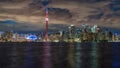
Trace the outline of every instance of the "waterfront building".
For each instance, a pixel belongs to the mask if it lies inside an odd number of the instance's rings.
[[[63,31],[62,30],[54,32],[50,32],[48,33],[49,37],[49,41],[52,42],[60,42],[58,41],[73,42],[73,41],[76,42],[91,41],[110,41],[108,42],[119,41],[120,39],[120,37],[118,33],[113,33],[107,29],[102,30],[104,29],[102,28],[101,28],[96,25],[95,25],[92,27],[91,27],[87,25],[86,27],[86,24],[83,28],[79,27],[75,27],[74,25],[71,25],[68,27],[69,28]],[[0,32],[0,42],[3,42],[1,41],[6,42],[43,42],[47,41],[45,39],[45,34],[46,33],[42,32],[38,34],[33,33],[31,34],[30,33],[26,34],[21,33],[21,34],[11,32],[7,31],[8,32]],[[29,36],[34,35],[30,38],[33,38],[31,39],[27,37],[31,37]],[[35,40],[32,39],[34,39],[35,37]]]
[[[69,38],[72,39],[75,37],[75,31],[76,29],[74,25],[70,25],[68,28],[68,30]]]
[[[2,31],[0,31],[0,39],[1,37],[4,32]]]

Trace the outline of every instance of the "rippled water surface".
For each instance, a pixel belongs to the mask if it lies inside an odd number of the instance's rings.
[[[100,43],[93,42],[81,43],[74,42],[74,43],[59,42],[59,43],[41,43],[43,42],[37,43],[33,42],[35,43],[30,42],[32,43],[0,43],[0,68],[120,68],[120,43],[115,42],[111,43],[104,42]]]

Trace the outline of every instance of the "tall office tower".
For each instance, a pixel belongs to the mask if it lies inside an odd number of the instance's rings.
[[[68,28],[69,38],[74,38],[75,34],[75,26],[74,25],[70,25]]]

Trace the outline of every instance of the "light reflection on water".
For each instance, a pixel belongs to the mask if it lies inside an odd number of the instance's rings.
[[[114,42],[114,57],[113,64],[113,68],[119,68],[119,62],[120,64],[118,55],[119,54],[118,51],[118,43]]]
[[[51,49],[51,43],[49,42],[45,42],[43,48],[43,68],[52,68],[52,62]]]
[[[80,68],[81,62],[82,64],[80,57],[81,59],[81,50],[80,52],[81,48],[81,44],[77,42],[75,45],[75,68]]]
[[[92,65],[91,63],[91,68],[98,68],[98,54],[97,56],[98,52],[98,50],[97,52],[98,48],[97,43],[96,42],[92,42],[91,53],[91,61]]]
[[[74,47],[75,43],[69,43],[68,54],[68,58],[67,56],[68,62],[68,63],[70,66],[70,68],[75,68],[75,47],[74,49],[75,45]]]
[[[25,68],[33,68],[33,63],[35,63],[31,60],[35,59],[31,57],[33,57],[32,52],[31,52],[33,48],[31,46],[27,46],[25,49],[25,53],[26,51],[25,56],[25,66],[24,64]]]
[[[52,42],[47,42],[45,43],[0,43],[0,68],[120,68],[119,53],[120,46],[119,48],[120,43],[114,42],[116,43],[110,43],[102,42],[104,43],[88,42],[83,43],[75,42],[77,43],[73,42],[69,43],[63,42],[56,43]]]
[[[11,50],[8,52],[7,56],[11,57],[8,59],[8,61],[12,61],[8,63],[7,67],[16,68],[18,66],[16,63],[18,58],[18,51],[17,51],[16,46],[12,48],[11,48]],[[11,56],[14,56],[14,57]],[[15,58],[14,58],[15,57]]]

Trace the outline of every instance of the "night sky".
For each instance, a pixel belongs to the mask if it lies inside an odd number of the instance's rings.
[[[82,24],[87,24],[92,25],[96,24],[100,26],[109,28],[111,30],[118,32],[120,32],[120,26],[119,28],[120,22],[120,1],[118,0],[88,0],[90,1],[86,0],[50,0],[47,2],[42,2],[45,0],[0,0],[0,30],[2,31],[6,30],[23,31],[35,31],[44,30],[45,28],[45,5],[48,4],[49,14],[49,29],[52,30],[58,29],[58,30],[66,28],[68,25],[73,24],[79,27]],[[59,27],[59,28],[56,27],[60,26]]]

